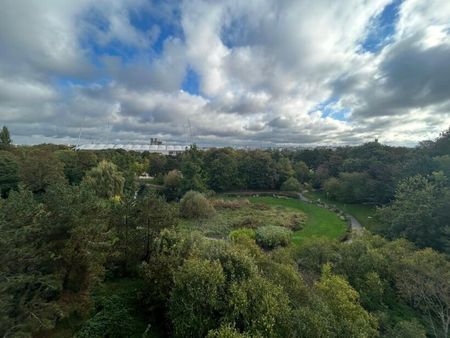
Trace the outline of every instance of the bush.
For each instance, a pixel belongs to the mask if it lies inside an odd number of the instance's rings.
[[[286,246],[290,243],[291,239],[292,232],[285,228],[278,226],[261,226],[256,231],[256,242],[262,247],[266,249],[272,249],[279,246]]]
[[[208,332],[207,338],[242,338],[251,337],[244,333],[241,333],[235,329],[235,328],[230,325],[222,325],[221,327],[215,330],[212,330]]]
[[[215,211],[214,207],[210,203],[201,193],[194,191],[188,191],[180,201],[180,213],[182,217],[187,218],[203,218],[210,217]]]
[[[182,178],[183,178],[182,173],[177,170],[174,169],[166,174],[163,179],[164,186],[169,188],[176,189],[180,187]]]
[[[241,229],[237,229],[230,232],[229,237],[233,242],[238,240],[242,238],[246,238],[248,239],[255,240],[256,238],[256,234],[254,230],[249,228],[239,228]]]
[[[301,189],[301,185],[297,179],[293,177],[290,177],[282,184],[280,190],[285,191],[300,191]]]
[[[75,335],[76,338],[95,337],[120,337],[129,336],[133,331],[135,323],[131,313],[131,309],[129,308],[124,300],[117,296],[112,296],[111,298],[106,299],[101,310],[94,315],[94,316],[84,323],[80,330]]]
[[[211,201],[211,204],[217,209],[227,209],[236,210],[241,209],[241,208],[250,206],[250,201],[247,199],[237,199],[229,200],[219,199],[215,199]]]

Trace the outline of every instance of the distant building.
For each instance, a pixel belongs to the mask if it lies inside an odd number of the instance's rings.
[[[156,138],[150,138],[150,145],[162,145],[163,143],[162,141]]]

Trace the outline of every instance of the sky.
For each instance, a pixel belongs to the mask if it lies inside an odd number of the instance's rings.
[[[235,146],[256,145],[351,145],[378,139],[385,144],[413,146],[421,140],[434,138],[450,126],[450,0],[314,0],[209,0],[170,1],[127,0],[0,0],[0,124],[9,127],[14,143],[147,143],[150,137],[157,137],[169,143],[193,141],[201,145]]]

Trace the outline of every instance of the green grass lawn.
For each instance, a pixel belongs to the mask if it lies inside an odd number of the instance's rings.
[[[340,219],[335,213],[311,204],[305,203],[299,200],[293,199],[287,199],[268,197],[250,197],[249,200],[255,203],[264,203],[271,206],[280,206],[301,211],[305,213],[308,217],[302,230],[294,232],[293,239],[294,245],[299,246],[307,240],[313,238],[323,237],[331,239],[339,239],[347,232],[347,226],[346,222]]]
[[[375,228],[375,222],[373,217],[376,211],[376,207],[374,206],[358,204],[351,204],[334,201],[326,198],[325,193],[321,192],[308,192],[304,196],[312,200],[316,200],[320,198],[321,201],[330,204],[334,205],[343,211],[353,216],[366,228],[370,230]]]

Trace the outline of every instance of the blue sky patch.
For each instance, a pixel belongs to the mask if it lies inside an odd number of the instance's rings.
[[[186,92],[190,93],[192,95],[199,95],[200,93],[199,88],[200,84],[200,80],[198,74],[190,67],[188,67],[185,77],[182,84],[182,89]]]
[[[319,111],[322,113],[322,118],[330,117],[336,120],[345,121],[347,121],[347,116],[351,109],[347,108],[337,109],[336,104],[339,102],[340,98],[336,96],[335,96],[323,101],[314,107],[310,112],[314,112]]]
[[[378,52],[385,46],[389,44],[389,40],[395,32],[396,24],[398,20],[398,14],[400,6],[404,0],[394,0],[389,4],[388,4],[378,16],[374,18],[371,24],[371,27],[365,39],[361,44],[362,50],[367,52],[374,53]]]

